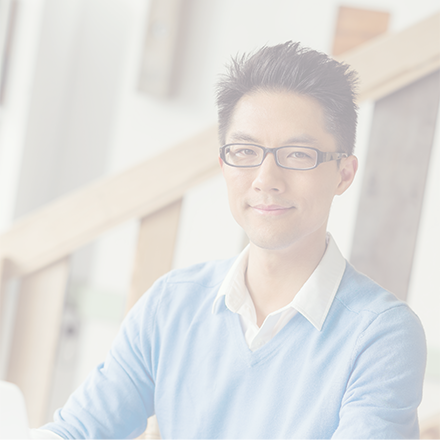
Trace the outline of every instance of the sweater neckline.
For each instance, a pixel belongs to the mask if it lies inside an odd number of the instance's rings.
[[[271,357],[272,353],[278,350],[285,342],[288,337],[292,337],[301,325],[310,325],[310,331],[317,331],[310,322],[299,313],[292,317],[288,323],[272,338],[261,347],[254,351],[250,350],[249,346],[247,345],[238,314],[232,312],[225,307],[223,311],[227,316],[226,317],[228,330],[231,334],[235,347],[238,352],[241,359],[247,366],[252,367],[263,362],[267,359]]]

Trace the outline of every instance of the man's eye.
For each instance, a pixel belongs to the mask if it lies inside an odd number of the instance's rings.
[[[244,149],[237,150],[233,153],[237,156],[252,156],[256,154],[254,150],[250,149],[248,149],[242,148]]]
[[[294,159],[307,159],[311,157],[307,154],[303,152],[293,152],[288,156]]]

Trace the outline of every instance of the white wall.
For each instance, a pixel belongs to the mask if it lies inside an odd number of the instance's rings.
[[[158,153],[215,122],[214,85],[230,56],[239,52],[253,50],[263,45],[295,40],[326,53],[331,49],[338,0],[187,0],[184,16],[185,31],[180,42],[177,93],[169,99],[152,98],[138,91],[137,83],[149,1],[140,0],[24,0],[18,41],[14,64],[14,81],[9,90],[11,100],[0,129],[0,229],[9,224],[15,212],[23,213],[98,176],[117,172]],[[130,270],[137,228],[136,222],[130,222],[109,233],[95,245],[77,254],[72,289],[102,298],[102,308],[109,307],[106,317],[95,318],[85,311],[83,343],[74,382],[80,381],[91,366],[103,358],[111,338],[102,341],[103,328],[108,336],[118,329],[120,315],[108,305],[122,301],[131,275]],[[174,266],[179,267],[206,259],[221,258],[235,254],[243,245],[243,237],[227,210],[226,192],[221,178],[215,178],[195,189],[185,197]],[[440,174],[438,140],[429,180],[412,282],[410,300],[426,324],[429,344],[438,348],[439,339],[431,306],[434,298],[440,297],[433,275],[432,262],[437,261],[439,245],[436,233],[439,211],[438,181],[434,176]],[[335,200],[329,227],[345,255],[349,255],[365,154],[372,111],[371,102],[361,106],[357,152],[362,163],[357,180],[347,194]],[[391,31],[398,31],[428,16],[438,9],[438,0],[410,2],[399,0],[347,0],[343,5],[391,11]],[[34,54],[41,57],[35,63]]]
[[[44,0],[35,0],[20,4],[17,19],[13,41],[13,49],[7,74],[7,86],[4,103],[0,111],[0,233],[6,230],[13,221],[21,166],[31,93],[33,85],[35,66],[37,59],[37,49],[40,38]]]

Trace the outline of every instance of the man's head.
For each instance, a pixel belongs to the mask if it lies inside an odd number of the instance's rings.
[[[221,143],[220,163],[227,186],[231,210],[234,217],[246,232],[253,246],[274,250],[297,249],[297,244],[310,249],[324,244],[329,212],[334,196],[342,194],[352,183],[357,167],[357,159],[352,154],[356,124],[356,107],[353,101],[354,74],[348,72],[348,68],[315,51],[301,50],[297,44],[287,43],[276,47],[262,49],[250,57],[243,57],[231,66],[229,74],[219,85],[218,94]]]
[[[217,87],[217,100],[219,120],[219,135],[221,144],[226,144],[226,137],[236,105],[243,96],[258,91],[268,91],[293,92],[298,95],[307,96],[317,101],[323,108],[328,132],[334,136],[338,146],[338,150],[349,154],[353,153],[355,143],[357,119],[356,106],[354,102],[354,90],[356,83],[356,74],[349,70],[349,66],[340,63],[319,52],[300,47],[299,43],[288,42],[283,44],[270,47],[265,46],[253,54],[240,56],[232,60],[227,74],[223,76]]]

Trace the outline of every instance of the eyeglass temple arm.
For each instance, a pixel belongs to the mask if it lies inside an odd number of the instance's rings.
[[[338,160],[342,158],[348,157],[348,154],[346,153],[334,152],[319,152],[319,162],[325,162],[334,160]]]

